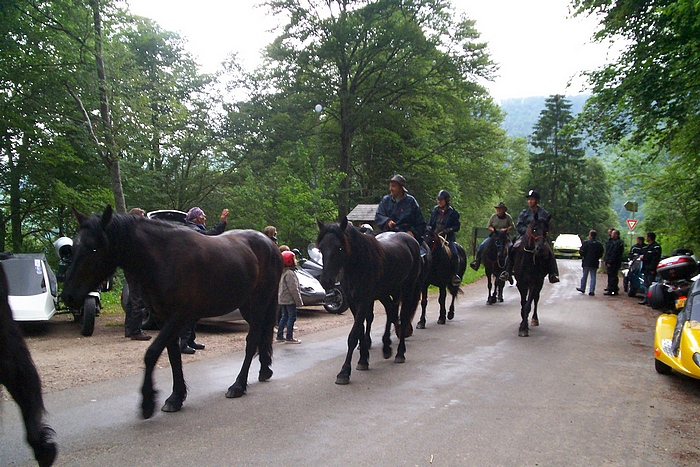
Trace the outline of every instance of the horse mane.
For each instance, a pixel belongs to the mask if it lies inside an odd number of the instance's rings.
[[[319,233],[317,240],[317,245],[323,237],[327,235],[333,235],[342,239],[350,260],[345,267],[350,274],[365,277],[368,279],[375,280],[382,275],[384,270],[385,256],[381,247],[374,235],[368,235],[361,232],[349,222],[343,232],[341,224],[336,222],[326,225]],[[362,250],[362,258],[358,260],[358,256],[354,253]]]

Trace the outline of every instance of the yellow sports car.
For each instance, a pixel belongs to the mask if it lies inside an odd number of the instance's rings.
[[[672,314],[661,314],[657,320],[654,342],[655,366],[656,371],[661,374],[669,374],[674,370],[693,378],[700,379],[700,280],[696,280],[692,287],[691,295],[686,299],[682,310],[678,315]]]

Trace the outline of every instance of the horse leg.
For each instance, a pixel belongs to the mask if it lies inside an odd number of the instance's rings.
[[[487,270],[486,277],[487,275],[487,281],[488,289],[487,300],[486,305],[490,305],[493,303],[491,299],[492,287],[492,282],[491,275],[490,271]]]
[[[271,369],[273,347],[272,347],[274,331],[274,327],[276,319],[277,301],[273,298],[265,310],[265,314],[261,331],[259,335],[259,343],[258,348],[260,367],[258,381],[263,382],[267,381],[272,377],[273,373]]]
[[[445,302],[446,304],[446,286],[439,286],[439,302],[440,310],[439,317],[437,323],[440,324],[446,324],[446,307]]]
[[[345,360],[340,371],[337,376],[336,380],[336,384],[343,385],[349,384],[351,372],[351,365],[352,357],[355,347],[357,347],[358,343],[361,339],[366,342],[366,338],[362,339],[365,332],[364,329],[364,319],[359,310],[354,315],[354,321],[353,326],[348,336],[348,349]]]
[[[228,389],[226,395],[227,398],[237,398],[243,396],[247,390],[247,383],[250,366],[258,348],[259,342],[259,337],[261,332],[260,323],[249,323],[250,328],[246,338],[246,344],[244,360],[240,371],[235,381]]]
[[[426,312],[428,301],[428,286],[426,285],[423,289],[421,295],[421,299],[420,303],[422,311],[421,316],[416,326],[417,329],[425,329],[426,321]]]
[[[501,303],[504,301],[503,298],[503,292],[505,284],[505,281],[503,281],[497,278],[496,283],[496,287],[498,292],[497,295],[497,301]]]
[[[383,345],[382,350],[384,359],[390,358],[392,354],[391,343],[391,329],[392,323],[395,327],[399,326],[398,319],[398,304],[390,298],[380,300],[383,305],[384,305],[387,319],[386,320],[385,331],[382,338]],[[397,328],[397,335],[399,333]]]
[[[178,337],[176,336],[169,340],[166,345],[168,356],[170,362],[173,378],[173,392],[166,400],[161,409],[164,412],[176,412],[180,410],[187,396],[187,391],[183,372],[180,347]]]
[[[3,373],[0,373],[0,383],[6,386],[10,394],[20,407],[26,431],[26,440],[33,450],[36,461],[41,466],[48,466],[52,465],[57,454],[57,444],[55,440],[55,431],[48,425],[43,422],[44,407],[42,398],[40,378],[32,362],[28,349],[18,340],[14,344],[10,343],[11,348],[17,348],[15,355],[10,357],[10,362],[2,362]]]
[[[158,359],[166,347],[171,341],[178,344],[178,354],[179,352],[179,341],[178,343],[179,332],[185,325],[181,323],[176,324],[171,320],[164,325],[162,329],[150,345],[145,353],[144,360],[145,365],[144,380],[142,386],[142,402],[141,406],[143,418],[147,419],[153,416],[155,408],[155,401],[157,392],[154,388],[153,381],[153,372]]]
[[[531,301],[528,300],[529,291],[526,287],[524,290],[520,290],[521,296],[521,321],[518,335],[521,337],[529,337],[528,318],[530,311]]]
[[[455,302],[457,294],[458,293],[451,293],[451,301],[449,309],[447,316],[448,320],[452,320],[454,318]]]
[[[540,287],[540,290],[537,290],[533,292],[533,302],[534,306],[533,309],[533,313],[531,321],[531,326],[539,326],[539,321],[537,311],[538,303],[540,295],[541,289]]]

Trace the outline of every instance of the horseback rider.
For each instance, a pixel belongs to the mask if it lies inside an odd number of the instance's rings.
[[[518,236],[512,248],[514,252],[522,247],[522,237],[526,235],[528,227],[534,220],[536,215],[541,219],[547,219],[551,216],[545,209],[539,206],[540,197],[539,193],[533,190],[529,190],[526,196],[528,207],[519,214],[516,228]],[[560,281],[558,268],[555,256],[551,250],[549,244],[545,243],[546,247],[550,251],[549,272],[549,279],[550,283],[556,283]],[[508,255],[508,262],[506,270],[501,275],[500,280],[509,280],[513,273],[513,251]]]
[[[445,190],[440,190],[436,197],[437,205],[432,209],[427,228],[427,233],[434,232],[441,235],[447,240],[451,254],[450,259],[454,273],[452,279],[452,284],[458,287],[461,283],[461,278],[457,273],[459,265],[459,258],[455,241],[455,232],[459,231],[460,227],[459,213],[454,207],[450,205],[450,193]]]
[[[487,225],[487,229],[492,233],[488,237],[481,242],[477,249],[475,260],[470,263],[470,267],[476,271],[478,270],[481,263],[483,252],[486,247],[491,240],[493,234],[498,231],[508,232],[515,229],[513,219],[507,212],[507,206],[502,202],[501,202],[495,206],[496,212],[490,218]]]
[[[381,231],[390,231],[405,232],[411,235],[420,243],[425,229],[426,223],[417,201],[413,196],[409,194],[405,186],[406,182],[405,178],[398,174],[392,177],[389,181],[390,194],[384,196],[377,208],[375,216],[375,223]]]

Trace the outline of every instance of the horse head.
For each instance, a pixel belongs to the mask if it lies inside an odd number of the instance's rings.
[[[506,231],[499,230],[495,230],[491,235],[496,249],[498,262],[500,265],[504,265],[508,255],[509,248],[511,241],[510,237]]]
[[[323,258],[323,271],[320,280],[321,285],[327,290],[332,289],[340,272],[346,264],[350,251],[346,230],[354,228],[348,223],[347,217],[344,217],[341,222],[325,225],[317,220],[319,232],[316,242],[317,247],[321,253]]]
[[[537,257],[545,254],[549,251],[546,247],[546,241],[549,228],[549,222],[551,218],[549,214],[546,218],[538,216],[538,213],[535,213],[534,218],[527,230],[527,249],[532,250]]]
[[[61,296],[67,305],[74,308],[80,307],[88,293],[96,289],[101,282],[109,277],[117,268],[115,257],[111,250],[110,243],[107,233],[107,227],[112,223],[113,217],[112,207],[108,205],[101,216],[97,215],[87,216],[73,208],[73,212],[80,225],[72,247],[72,261],[66,273],[66,278]]]

